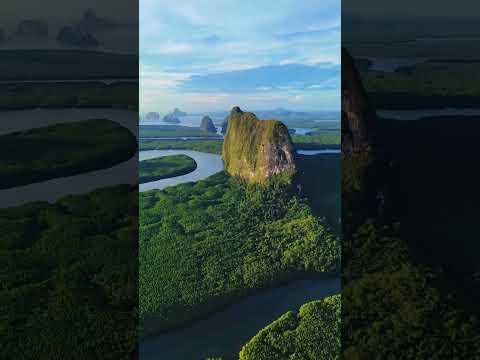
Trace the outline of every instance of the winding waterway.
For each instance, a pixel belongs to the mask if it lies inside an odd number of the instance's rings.
[[[144,360],[168,359],[185,360],[203,359],[209,357],[221,357],[225,360],[238,359],[238,354],[242,346],[260,330],[288,311],[294,311],[307,302],[320,299],[338,293],[340,289],[340,279],[336,277],[295,281],[288,285],[274,288],[259,292],[203,319],[187,327],[157,336],[147,338],[140,343],[140,357]],[[139,185],[141,191],[152,189],[161,189],[189,181],[197,181],[223,170],[223,163],[219,155],[186,150],[154,150],[140,152],[140,160],[170,155],[184,154],[194,158],[198,165],[196,170],[189,174]],[[340,149],[323,149],[321,150],[299,150],[298,154],[311,155],[339,153]]]
[[[297,310],[304,303],[338,293],[340,289],[340,278],[300,280],[287,285],[259,292],[229,307],[183,329],[159,336],[146,339],[140,345],[141,358],[145,360],[152,359],[168,359],[183,360],[200,359],[210,356],[223,356],[223,360],[236,359],[241,346],[245,343],[261,329],[289,310]],[[163,188],[186,182],[201,180],[223,169],[223,163],[219,155],[186,150],[152,150],[139,152],[139,155],[113,167],[72,176],[59,178],[14,188],[0,190],[0,207],[10,207],[33,201],[55,201],[67,195],[85,193],[98,188],[120,184],[134,184],[138,181],[137,174],[138,161],[169,155],[184,154],[193,158],[197,163],[197,169],[189,174],[147,183],[140,185],[140,191]],[[123,125],[138,137],[138,120],[136,112],[112,109],[40,109],[16,111],[0,112],[1,134],[22,130],[47,126],[52,124],[73,122],[89,119],[109,119]],[[340,152],[339,150],[301,150],[298,154],[311,155]]]
[[[184,154],[194,159],[197,164],[197,168],[193,171],[187,174],[170,178],[163,179],[146,183],[140,184],[139,189],[141,192],[154,189],[164,189],[165,187],[177,185],[183,183],[201,180],[218,172],[224,170],[223,162],[220,155],[200,152],[189,150],[150,150],[146,151],[141,151],[139,157],[140,161],[155,158],[172,155]]]
[[[203,320],[198,321],[186,328],[146,339],[140,343],[140,359],[145,360],[174,359],[179,360],[189,360],[204,359],[208,357],[221,357],[225,360],[238,359],[238,353],[243,345],[260,330],[288,311],[296,311],[299,307],[307,302],[320,299],[338,293],[340,289],[340,279],[336,277],[311,280],[300,280],[287,285],[260,292],[245,299],[221,311],[214,314]]]
[[[183,183],[202,180],[224,169],[223,162],[220,155],[187,150],[149,150],[140,152],[140,161],[155,158],[166,156],[183,154],[189,156],[195,160],[197,164],[197,168],[193,172],[183,175],[140,184],[140,190],[141,192],[154,189],[158,189],[160,190],[170,186],[174,186]],[[319,150],[298,150],[297,153],[303,155],[336,154],[340,153],[340,149],[321,149]]]
[[[297,154],[304,155],[311,155],[330,154],[339,154],[341,153],[341,149],[321,149],[319,150],[297,150]]]
[[[140,191],[155,189],[162,189],[182,183],[201,180],[223,170],[223,163],[219,155],[187,150],[153,150],[139,152],[139,157],[135,156],[127,161],[109,168],[66,177],[59,178],[13,188],[0,190],[0,208],[11,207],[34,201],[46,201],[53,202],[65,196],[86,193],[98,188],[122,184],[134,184],[138,181],[137,174],[138,160],[142,160],[169,155],[184,154],[193,158],[197,163],[197,169],[189,174],[147,183],[140,185]],[[43,127],[59,123],[67,123],[97,118],[112,120],[129,129],[134,135],[138,136],[138,127],[137,112],[117,109],[109,109],[83,108],[81,109],[38,109],[0,112],[0,134],[4,134],[27,129]],[[299,150],[298,154],[313,155],[325,153],[336,153],[340,150]]]
[[[134,156],[128,160],[112,167],[71,176],[58,178],[22,186],[0,190],[0,208],[6,208],[21,205],[29,202],[40,201],[52,202],[69,195],[84,194],[99,188],[123,184],[135,184],[138,180],[137,172],[138,166],[138,157]],[[136,112],[118,109],[83,108],[81,109],[41,109],[8,111],[0,112],[0,135],[23,130],[42,127],[60,123],[68,123],[90,119],[107,119],[114,121],[127,128],[138,138],[138,120]]]

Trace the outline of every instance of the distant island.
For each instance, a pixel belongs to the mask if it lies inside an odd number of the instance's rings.
[[[158,121],[160,120],[160,116],[159,113],[155,112],[148,112],[148,113],[144,115],[143,120],[146,121]]]
[[[98,40],[89,32],[79,26],[66,26],[61,28],[57,36],[57,42],[65,45],[85,48],[90,47],[98,47],[100,44]]]
[[[172,124],[179,124],[180,122],[180,121],[175,115],[171,114],[168,114],[164,116],[162,120],[167,123]]]
[[[174,110],[166,115],[164,116],[162,120],[166,123],[171,124],[179,124],[180,122],[179,117],[182,117],[187,115],[187,113],[180,110],[181,109],[175,108],[174,109]]]
[[[201,121],[200,128],[203,131],[209,133],[217,133],[217,130],[211,118],[207,115],[208,116],[204,116]]]
[[[188,115],[186,112],[184,112],[177,108],[173,108],[175,109],[170,113],[174,116],[178,117],[182,117]]]

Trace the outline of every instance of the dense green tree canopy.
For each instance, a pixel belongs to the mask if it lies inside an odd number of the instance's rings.
[[[198,167],[194,159],[186,155],[181,154],[179,155],[174,155],[151,159],[141,161],[139,169],[139,183],[143,183],[183,175],[192,172]]]
[[[339,240],[319,218],[313,215],[308,204],[295,195],[283,183],[273,182],[267,186],[247,184],[229,176],[223,171],[201,182],[183,184],[160,191],[143,192],[140,196],[140,308],[144,333],[166,330],[183,324],[212,311],[256,290],[308,274],[322,273],[335,271],[339,264]]]
[[[298,313],[291,311],[286,313],[274,322],[263,329],[248,342],[242,349],[239,356],[241,360],[334,360],[340,358],[341,344],[341,306],[340,295],[335,295],[321,300],[310,302],[302,306]]]

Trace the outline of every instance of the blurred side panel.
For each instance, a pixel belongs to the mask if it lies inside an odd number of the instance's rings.
[[[132,359],[137,357],[136,340],[138,297],[138,62],[138,1],[84,1],[80,2],[51,0],[39,2],[22,0],[2,5],[0,28],[0,333],[0,359]]]
[[[342,345],[345,359],[474,359],[480,352],[480,331],[478,302],[480,298],[477,226],[480,196],[478,185],[480,178],[476,169],[476,152],[480,131],[479,53],[478,4],[471,1],[450,2],[446,1],[386,2],[371,0],[359,2],[345,0],[342,4],[342,219],[344,238],[342,248]]]

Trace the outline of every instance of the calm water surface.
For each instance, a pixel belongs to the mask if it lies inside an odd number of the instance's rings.
[[[140,345],[140,360],[197,360],[209,357],[221,357],[225,360],[238,359],[238,354],[242,346],[261,329],[266,326],[286,312],[291,310],[296,311],[299,307],[307,302],[320,299],[338,293],[340,289],[340,278],[328,278],[312,280],[301,280],[288,285],[257,293],[235,304],[220,312],[214,314],[204,320],[198,321],[189,327],[144,340]]]
[[[305,155],[309,155],[328,154],[337,154],[341,153],[341,149],[321,149],[319,150],[297,150],[297,154]]]
[[[58,178],[22,186],[0,190],[0,208],[12,207],[35,201],[46,201],[53,202],[68,195],[84,194],[99,188],[121,184],[134,184],[138,181],[137,176],[138,157],[134,156],[128,160],[112,167],[71,176]],[[0,112],[0,134],[4,134],[27,129],[43,127],[59,123],[67,123],[91,119],[108,119],[116,122],[130,130],[134,135],[138,136],[138,121],[136,112],[116,109],[39,109],[10,111]]]
[[[141,151],[139,157],[140,161],[155,158],[172,155],[184,154],[194,159],[197,163],[197,167],[193,172],[183,175],[140,184],[140,191],[145,191],[155,189],[163,189],[169,186],[174,186],[183,183],[201,180],[218,172],[224,170],[223,162],[220,155],[187,150],[150,150],[146,151]]]

